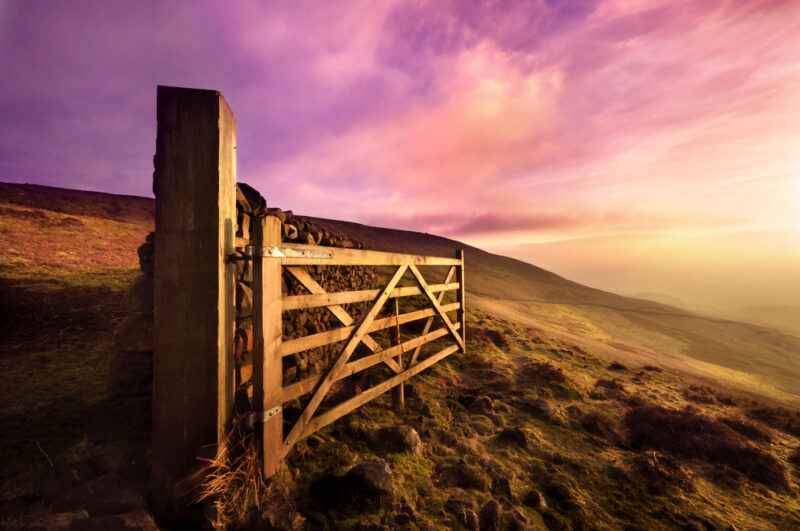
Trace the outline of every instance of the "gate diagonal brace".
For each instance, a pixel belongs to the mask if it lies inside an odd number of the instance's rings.
[[[300,439],[307,425],[338,376],[343,370],[347,362],[378,313],[382,308],[392,291],[408,268],[408,265],[401,265],[379,295],[373,302],[373,306],[362,319],[357,328],[351,336],[347,344],[324,378],[318,385],[316,390],[301,415],[284,440],[282,453],[284,457],[295,443]]]
[[[324,294],[326,292],[311,276],[302,266],[291,266],[286,268],[311,294]],[[349,326],[354,323],[354,319],[339,305],[330,305],[326,308],[345,326]],[[362,338],[362,342],[373,352],[381,351],[381,347],[369,334],[365,334]],[[403,369],[393,360],[389,359],[384,362],[394,373],[400,373]]]
[[[416,279],[425,296],[426,296],[436,312],[441,318],[453,337],[462,349],[465,347],[464,340],[457,332],[453,324],[448,317],[442,310],[440,305],[437,299],[429,289],[426,281],[419,271],[414,265],[410,265],[409,268]]]

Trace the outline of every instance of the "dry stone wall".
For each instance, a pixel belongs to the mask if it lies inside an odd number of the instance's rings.
[[[288,211],[277,208],[266,208],[266,203],[256,191],[241,182],[237,187],[237,242],[243,245],[252,244],[251,230],[257,218],[269,215],[278,217],[282,224],[282,238],[284,245],[305,244],[334,247],[364,249],[364,245],[341,234],[332,233]],[[238,261],[237,266],[236,303],[237,307],[236,350],[238,365],[245,365],[251,356],[252,344],[252,266],[250,261]],[[377,278],[375,268],[362,266],[331,266],[318,265],[307,267],[308,272],[321,287],[329,292],[373,289],[377,287]],[[284,359],[283,372],[284,385],[321,373],[332,364],[340,345],[334,344],[291,355]],[[283,337],[284,341],[322,332],[342,325],[325,307],[302,310],[286,311],[283,315]],[[290,273],[284,271],[282,277],[282,295],[298,295],[309,293]],[[368,302],[344,305],[345,310],[357,321],[369,308]]]
[[[108,397],[89,406],[85,418],[85,427],[89,440],[96,443],[102,443],[114,440],[147,440],[150,436],[152,424],[153,335],[154,244],[155,233],[150,233],[138,250],[141,274],[134,280],[121,300],[119,308],[122,318],[115,330],[107,383]]]
[[[109,397],[91,406],[87,412],[86,425],[90,439],[101,442],[118,439],[144,440],[150,437],[152,418],[153,344],[153,309],[155,233],[150,233],[138,250],[141,273],[130,285],[120,304],[123,317],[115,330],[108,382]],[[244,246],[252,244],[251,230],[256,219],[269,215],[281,218],[284,245],[300,243],[325,246],[362,249],[364,245],[341,234],[332,233],[288,211],[268,207],[259,192],[241,182],[237,187],[237,249],[243,254]],[[253,339],[253,270],[251,260],[236,261],[236,306],[235,349],[237,386],[247,387],[251,376]],[[326,291],[333,292],[377,288],[375,267],[318,265],[306,268],[310,274]],[[341,344],[334,344],[284,357],[283,372],[284,385],[321,373],[332,364]],[[290,340],[342,326],[325,307],[304,310],[288,311],[283,313],[283,341]],[[287,295],[307,294],[307,290],[285,270],[282,279],[282,294]],[[357,321],[368,309],[368,302],[344,305],[345,310]],[[250,406],[239,402],[237,408]]]

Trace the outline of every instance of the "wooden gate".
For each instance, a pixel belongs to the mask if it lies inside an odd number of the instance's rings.
[[[263,444],[264,471],[267,476],[273,474],[282,460],[297,442],[405,381],[453,353],[465,350],[464,255],[460,249],[455,258],[449,258],[305,245],[282,246],[280,219],[269,216],[255,221],[253,246],[246,249],[254,262],[253,292],[254,296],[253,395],[255,414]],[[394,270],[384,288],[327,293],[305,268],[310,265],[341,266],[393,266]],[[282,361],[285,356],[342,341],[344,346],[324,373],[287,385],[283,383]],[[341,327],[283,342],[282,312],[325,306],[340,323]],[[379,364],[386,364],[393,374],[389,378],[322,412],[317,411],[336,382]],[[387,300],[423,295],[428,303],[426,308],[388,317],[378,318]],[[299,417],[285,435],[282,404],[310,394]],[[281,292],[281,277],[284,269],[310,293],[305,295],[284,296]],[[445,266],[447,273],[441,283],[429,284],[419,269],[424,266]],[[426,319],[419,335],[402,341],[399,336],[399,325]],[[383,348],[369,333],[397,328],[397,339],[392,346]],[[371,307],[357,322],[341,305],[371,300]],[[425,357],[420,355],[423,345],[442,338],[450,338],[453,344]],[[372,352],[354,359],[353,355],[360,343]],[[455,290],[457,302],[442,304],[445,294]],[[399,286],[404,274],[414,279],[415,285]],[[445,325],[437,330],[429,330],[438,316]],[[448,316],[457,311],[455,321]]]

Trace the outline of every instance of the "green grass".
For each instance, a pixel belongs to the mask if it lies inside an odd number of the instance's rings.
[[[0,279],[3,295],[0,310],[2,325],[0,369],[4,382],[0,390],[0,400],[4,405],[0,412],[1,500],[28,493],[35,478],[49,466],[48,457],[56,463],[79,451],[84,440],[83,411],[88,404],[105,396],[108,365],[117,306],[125,287],[138,273],[132,267],[85,271],[54,267],[12,266],[5,265]]]
[[[388,393],[300,443],[288,459],[289,482],[287,488],[298,509],[312,525],[352,527],[358,522],[391,523],[398,509],[396,503],[359,514],[321,507],[307,496],[309,484],[326,472],[342,474],[361,461],[378,458],[389,465],[395,476],[396,500],[405,499],[415,510],[419,528],[457,528],[456,516],[446,509],[447,500],[453,497],[471,502],[477,512],[489,499],[499,499],[507,511],[518,511],[532,524],[545,524],[553,528],[648,529],[708,524],[721,528],[733,523],[740,529],[782,529],[796,527],[800,519],[798,472],[789,473],[789,490],[767,488],[722,465],[700,458],[683,458],[632,447],[622,421],[638,399],[676,410],[690,405],[711,418],[741,417],[751,404],[748,398],[732,397],[711,387],[709,391],[719,398],[711,403],[695,403],[683,392],[691,385],[683,377],[666,371],[645,370],[638,365],[613,366],[590,351],[535,332],[525,326],[474,309],[468,312],[468,354],[454,355],[411,380],[416,394],[430,407],[430,414],[422,414],[411,400],[404,412],[394,412]],[[421,435],[425,452],[420,456],[386,452],[368,441],[367,433],[380,427],[405,423],[414,426]],[[567,384],[581,389],[581,393],[552,393],[546,383],[519,378],[521,367],[531,363],[549,364],[562,370]],[[486,478],[487,488],[448,486],[438,481],[440,469],[460,463]],[[771,443],[757,446],[789,470],[788,458],[800,442],[795,434],[775,430]],[[546,398],[555,410],[550,418],[541,418],[517,406],[519,399]],[[502,427],[521,427],[529,435],[526,449],[497,439]],[[489,415],[470,414],[466,409],[472,399],[487,393],[494,398],[495,412]],[[610,381],[616,378],[621,390],[608,398],[591,398],[589,392],[598,380]],[[540,514],[524,501],[535,491],[543,493],[550,508]],[[490,330],[501,333],[506,344],[501,348],[492,343]],[[509,480],[511,496],[496,490],[498,480]],[[600,419],[601,429],[592,420]]]

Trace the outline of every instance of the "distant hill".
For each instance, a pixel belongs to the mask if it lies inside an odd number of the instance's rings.
[[[629,295],[631,297],[653,301],[683,309],[693,313],[730,319],[757,324],[800,335],[800,306],[782,305],[760,305],[729,309],[687,302],[679,298],[657,293],[637,293]]]
[[[494,254],[445,238],[429,234],[374,227],[343,221],[309,218],[327,229],[344,233],[379,250],[450,256],[460,247],[466,250],[468,304],[559,338],[607,359],[619,359],[627,363],[654,364],[701,379],[712,380],[739,391],[749,392],[800,405],[800,337],[758,324],[700,315],[663,303],[622,296],[578,284],[530,264]],[[57,267],[113,267],[136,263],[136,247],[153,226],[154,199],[70,190],[31,185],[0,184],[0,242],[4,243],[0,265],[30,261]],[[741,317],[752,321],[752,312]]]
[[[355,223],[315,218],[308,218],[330,230],[346,233],[380,250],[428,254],[452,255],[457,247],[466,251],[468,303],[493,314],[522,323],[578,345],[598,355],[631,363],[654,363],[689,376],[717,382],[739,391],[749,392],[800,405],[800,337],[765,326],[696,314],[663,303],[621,296],[579,284],[525,262],[492,254],[456,241],[429,234],[367,226]]]
[[[731,317],[740,320],[773,327],[791,332],[800,336],[800,306],[776,305],[762,305],[760,306],[751,306],[738,309],[730,312]]]

